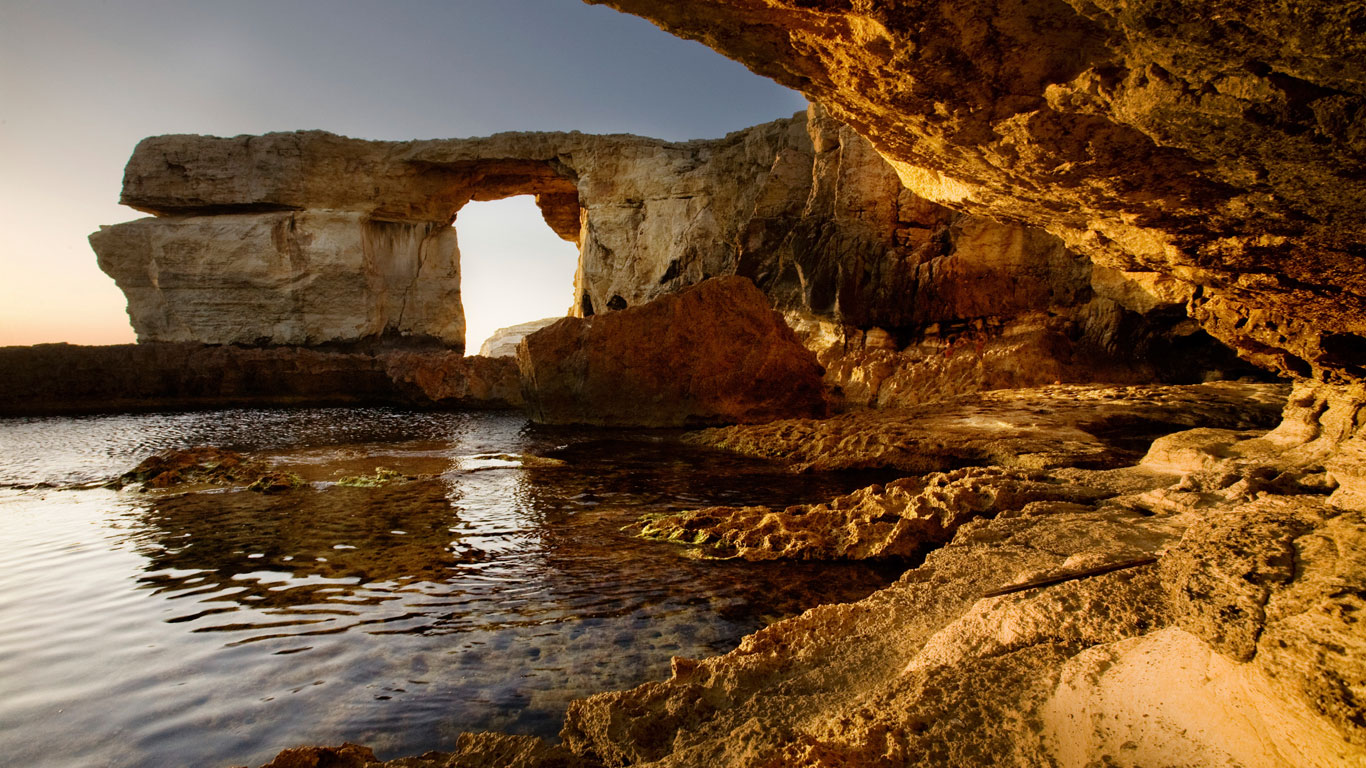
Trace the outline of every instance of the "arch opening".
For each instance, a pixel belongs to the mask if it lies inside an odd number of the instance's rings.
[[[498,330],[538,320],[568,316],[574,304],[574,278],[579,258],[578,246],[551,228],[551,223],[533,195],[518,195],[505,198],[467,203],[457,213],[455,223],[460,250],[461,294],[466,326],[465,345],[466,355],[480,354],[482,345]]]

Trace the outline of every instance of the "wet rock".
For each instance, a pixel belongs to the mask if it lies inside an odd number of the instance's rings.
[[[1042,472],[991,468],[970,468],[875,485],[821,504],[798,505],[779,510],[763,507],[713,507],[645,520],[632,527],[640,536],[702,546],[711,556],[736,557],[748,560],[909,558],[950,540],[959,527],[971,519],[1031,509],[1037,513],[1044,502],[1093,502],[1107,493],[1060,481]]]
[[[248,486],[248,490],[260,493],[269,494],[283,493],[306,485],[305,481],[297,474],[284,471],[272,471],[261,475]]]
[[[261,768],[363,768],[374,765],[378,762],[374,754],[369,748],[351,743],[346,743],[339,747],[301,747],[285,750]]]
[[[377,467],[372,475],[359,475],[342,477],[336,481],[337,486],[363,488],[375,488],[397,482],[402,482],[417,479],[386,467]]]
[[[203,484],[218,485],[250,483],[261,477],[267,470],[264,465],[237,452],[210,446],[200,446],[187,449],[169,449],[150,456],[120,478],[120,482],[127,484],[137,483],[149,488],[166,488],[181,485]]]
[[[558,745],[549,745],[537,737],[488,733],[462,733],[458,738],[453,752],[429,752],[421,755],[380,762],[370,749],[349,743],[337,748],[323,747],[307,747],[285,750],[263,768],[600,768],[600,762],[577,755]]]
[[[820,367],[751,282],[741,277],[711,279],[675,295],[665,296],[646,305],[586,319],[567,318],[526,337],[517,350],[526,408],[532,419],[541,423],[660,426],[764,421],[793,415],[822,415],[826,407]]]

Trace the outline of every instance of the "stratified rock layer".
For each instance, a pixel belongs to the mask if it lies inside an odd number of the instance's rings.
[[[912,193],[953,208],[1044,228],[1103,265],[1121,270],[1162,272],[1201,289],[1192,299],[1204,327],[1248,357],[1297,375],[1338,382],[1366,377],[1366,218],[1366,29],[1359,4],[1320,0],[1277,6],[1243,0],[1209,0],[1199,3],[1057,0],[1037,4],[994,0],[865,3],[779,0],[706,0],[684,3],[649,0],[589,0],[647,17],[675,35],[696,39],[819,102],[877,146]]]
[[[766,421],[800,414],[823,415],[826,407],[820,367],[754,285],[744,277],[716,278],[638,307],[588,318],[565,318],[522,339],[517,356],[528,415],[541,423],[660,426]]]
[[[103,228],[89,237],[102,267],[127,295],[130,318],[140,341],[308,345],[353,341],[388,335],[429,337],[458,349],[464,344],[464,320],[459,287],[459,263],[454,230],[441,222],[392,222],[373,219],[354,212],[313,210],[300,212],[257,213],[145,219]]]

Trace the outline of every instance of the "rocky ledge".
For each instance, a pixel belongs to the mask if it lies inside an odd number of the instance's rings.
[[[446,349],[408,349],[353,351],[290,347],[257,348],[179,343],[156,343],[89,347],[60,344],[0,348],[0,415],[16,415],[204,408],[374,404],[425,407],[512,408],[521,406],[520,384],[515,364],[511,360],[464,356]]]
[[[764,628],[724,656],[701,660],[674,658],[669,679],[572,703],[558,746],[516,735],[462,735],[452,751],[382,762],[358,747],[289,750],[270,766],[387,766],[408,768],[598,766],[1007,766],[1168,765],[1343,766],[1366,761],[1366,640],[1358,620],[1366,606],[1366,516],[1362,502],[1360,397],[1306,384],[1295,389],[1274,430],[1276,386],[1223,384],[1170,388],[1060,388],[969,397],[934,411],[899,413],[905,435],[940,433],[940,460],[977,456],[995,435],[1018,433],[1032,417],[1045,429],[1071,429],[1074,454],[1095,462],[1089,469],[1050,459],[1027,468],[977,467],[918,476],[783,514],[787,532],[764,514],[712,515],[721,525],[697,528],[764,557],[803,557],[844,546],[843,554],[929,554],[891,586],[857,603],[823,606]],[[815,456],[829,465],[900,467],[903,454],[850,438],[861,419],[885,429],[890,414],[871,414],[699,432],[704,442],[748,432],[747,450],[807,465]],[[923,539],[885,536],[902,519]],[[871,536],[842,538],[860,519],[872,523]],[[808,450],[816,434],[845,435]]]

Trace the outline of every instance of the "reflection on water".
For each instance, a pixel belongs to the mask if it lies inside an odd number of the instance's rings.
[[[827,497],[871,481],[869,477],[789,475],[766,464],[684,447],[665,434],[530,428],[518,417],[495,414],[415,414],[384,410],[315,410],[0,421],[0,537],[0,752],[21,765],[225,765],[262,762],[281,747],[301,743],[366,742],[388,757],[450,745],[459,731],[493,729],[554,736],[569,699],[667,676],[669,657],[722,653],[762,624],[822,602],[857,598],[885,583],[891,574],[867,567],[705,562],[682,557],[674,546],[629,538],[618,529],[642,514],[720,503],[793,503]],[[179,494],[53,488],[110,479],[156,448],[206,442],[247,451],[309,479],[310,486],[278,496],[235,490]],[[381,465],[410,478],[372,489],[336,485],[340,477],[374,473]],[[551,456],[563,465],[525,468],[516,456]]]

